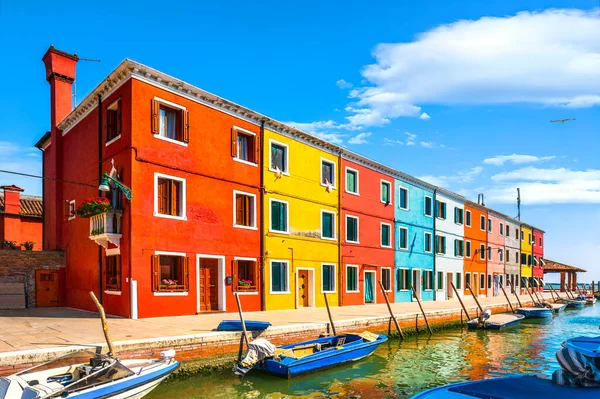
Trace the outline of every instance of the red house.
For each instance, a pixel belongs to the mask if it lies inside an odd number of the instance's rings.
[[[533,268],[532,273],[534,280],[538,285],[538,290],[543,291],[543,286],[540,280],[543,280],[544,276],[544,267],[543,263],[544,253],[544,231],[537,229],[533,229],[533,240],[532,244],[533,260]]]
[[[394,178],[379,171],[378,165],[366,165],[358,161],[342,157],[341,162],[342,185],[341,194],[341,255],[342,259],[340,304],[343,306],[373,303],[383,303],[385,299],[378,282],[383,283],[386,294],[390,302],[394,302],[394,183]]]
[[[14,185],[9,186],[0,186],[2,193],[0,193],[0,248],[11,249],[14,245],[15,249],[24,249],[41,250],[42,246],[42,198],[38,196],[20,195],[24,190]]]
[[[51,131],[36,144],[43,151],[45,212],[44,249],[62,249],[66,254],[66,306],[92,310],[94,306],[88,292],[95,291],[109,314],[137,318],[238,310],[233,293],[239,290],[245,310],[260,310],[262,305],[260,262],[261,227],[257,212],[260,202],[260,157],[261,121],[259,115],[141,64],[126,59],[73,110],[71,102],[77,56],[50,47],[43,58],[50,87]],[[101,196],[110,204],[108,211],[95,214],[93,207],[102,206]]]

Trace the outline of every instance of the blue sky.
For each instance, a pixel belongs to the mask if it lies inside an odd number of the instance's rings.
[[[395,168],[476,199],[479,192],[486,193],[486,204],[515,217],[516,187],[522,187],[522,219],[547,231],[546,257],[588,268],[588,279],[600,280],[600,268],[594,253],[600,245],[600,137],[600,1],[436,1],[413,2],[357,2],[225,2],[152,2],[112,5],[102,2],[54,2],[52,8],[41,2],[0,2],[0,42],[4,51],[0,71],[4,79],[0,101],[0,168],[37,174],[41,172],[39,152],[32,146],[49,127],[49,91],[40,59],[50,44],[84,58],[101,59],[101,63],[80,62],[77,67],[77,99],[81,99],[124,58],[131,58],[279,120],[289,122]],[[18,184],[33,194],[40,194],[41,182],[0,173],[0,184]],[[577,118],[563,124],[548,121],[563,118]]]

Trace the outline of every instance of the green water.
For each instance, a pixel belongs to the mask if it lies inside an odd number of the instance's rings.
[[[564,339],[580,335],[600,335],[600,304],[580,310],[567,310],[551,319],[539,321],[525,321],[518,325],[502,331],[470,331],[458,329],[428,337],[414,337],[405,341],[393,340],[386,342],[368,359],[349,365],[289,380],[251,372],[243,380],[227,371],[206,377],[197,377],[163,384],[146,398],[152,399],[165,398],[228,398],[408,398],[423,390],[448,383],[521,372],[549,376],[559,367],[554,356]]]

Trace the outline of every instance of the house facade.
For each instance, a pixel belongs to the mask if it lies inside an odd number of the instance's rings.
[[[4,246],[8,249],[12,248],[17,249],[42,250],[42,226],[43,206],[42,197],[37,196],[23,195],[24,190],[14,185],[0,186],[0,229],[0,247]]]
[[[533,228],[532,252],[533,256],[533,262],[532,275],[534,279],[534,283],[538,291],[543,291],[544,265],[544,231],[536,228]]]
[[[521,270],[521,290],[533,287],[533,262],[532,243],[533,237],[532,232],[532,228],[524,224],[520,224],[520,244],[521,254],[520,258]]]
[[[500,287],[504,285],[505,281],[505,241],[507,225],[506,220],[491,210],[488,214],[488,222],[487,239],[488,243],[487,266],[487,296],[495,296],[502,295]]]
[[[485,296],[487,291],[487,285],[481,286],[480,276],[483,274],[485,276],[487,272],[487,259],[488,255],[487,244],[487,224],[488,214],[486,208],[473,202],[465,202],[464,232],[465,237],[464,260],[465,288],[465,295],[471,295],[470,290],[466,289],[468,283],[475,294]]]
[[[506,284],[513,287],[513,289],[518,290],[521,284],[520,271],[521,273],[520,256],[520,222],[505,216],[505,255],[504,253],[505,262]]]

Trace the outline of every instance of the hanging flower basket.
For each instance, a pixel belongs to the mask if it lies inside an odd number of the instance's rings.
[[[109,199],[102,197],[96,198],[89,198],[82,201],[76,210],[77,215],[83,218],[88,218],[94,215],[106,212],[111,209],[111,204]]]

